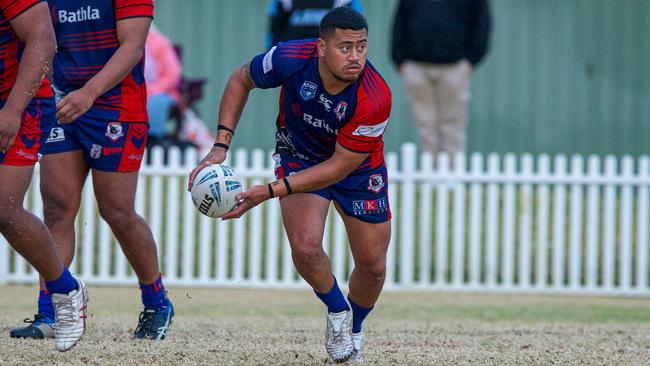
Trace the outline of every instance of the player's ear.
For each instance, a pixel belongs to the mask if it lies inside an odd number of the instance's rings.
[[[319,55],[319,57],[324,57],[325,53],[326,45],[326,41],[322,38],[318,38],[318,42],[317,46]]]

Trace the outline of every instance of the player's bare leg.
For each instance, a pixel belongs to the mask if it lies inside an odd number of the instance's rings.
[[[80,207],[82,190],[88,174],[89,168],[85,161],[82,150],[45,155],[42,160],[40,170],[41,178],[40,187],[44,205],[44,220],[54,240],[56,248],[64,264],[68,267],[73,260],[75,248],[75,219]]]
[[[361,326],[365,318],[373,308],[381,292],[385,280],[386,266],[386,258],[391,232],[390,221],[376,224],[368,223],[344,214],[339,206],[335,204],[345,224],[355,266],[350,278],[348,299],[353,310],[353,337],[355,352],[352,358],[353,362],[363,362],[363,348],[364,336],[361,330]]]
[[[143,338],[161,340],[165,338],[174,313],[172,304],[166,297],[159,268],[156,245],[150,228],[144,219],[135,212],[135,199],[138,177],[138,172],[109,172],[93,170],[93,184],[100,214],[107,223],[118,240],[127,259],[139,279],[144,309],[140,316],[139,324],[134,334],[134,338]]]
[[[328,292],[332,288],[334,280],[329,259],[324,250],[322,243],[325,223],[329,207],[329,201],[320,196],[313,194],[295,194],[286,197],[281,200],[282,213],[284,226],[288,236],[291,247],[293,263],[297,271],[314,290],[320,293]]]
[[[33,166],[14,166],[0,165],[0,232],[17,252],[21,255],[47,280],[53,280],[59,277],[63,271],[64,267],[58,256],[51,237],[45,225],[35,216],[23,208],[23,201],[33,173]]]
[[[325,303],[328,308],[326,336],[326,348],[330,357],[337,362],[341,362],[350,358],[354,349],[351,332],[352,326],[351,312],[336,282],[332,272],[329,259],[323,249],[322,241],[325,223],[329,207],[329,201],[315,194],[298,194],[283,197],[281,204],[284,226],[288,236],[292,251],[292,258],[297,271],[312,287],[320,299]]]
[[[86,301],[87,297],[83,282],[75,279],[65,267],[59,257],[51,236],[45,225],[35,216],[23,208],[23,201],[33,173],[33,166],[25,167],[8,166],[2,165],[0,169],[0,231],[15,250],[23,256],[43,277],[48,288],[53,295],[52,299],[56,322],[56,326],[53,331],[56,349],[60,351],[68,350],[78,342],[85,330]]]
[[[93,184],[100,214],[109,225],[120,244],[124,253],[141,283],[153,283],[159,275],[159,271],[156,248],[152,233],[147,223],[135,211],[134,203],[138,176],[138,172],[130,172],[122,173],[93,170]]]

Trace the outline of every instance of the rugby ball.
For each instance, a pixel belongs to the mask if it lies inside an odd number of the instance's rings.
[[[223,164],[215,164],[203,168],[196,176],[191,191],[191,195],[193,203],[200,213],[212,218],[219,218],[235,208],[239,204],[235,197],[243,190],[242,180],[231,167]]]

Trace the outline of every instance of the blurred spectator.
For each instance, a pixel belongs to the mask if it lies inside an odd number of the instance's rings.
[[[320,21],[328,11],[335,7],[348,6],[362,13],[361,8],[360,0],[271,0],[269,9],[270,23],[270,31],[267,35],[267,39],[266,44],[268,49],[280,42],[285,41],[318,37]]]
[[[473,70],[487,52],[490,27],[490,18],[487,0],[400,0],[393,27],[392,58],[404,79],[422,147],[434,154],[445,151],[451,154],[465,151],[465,140],[470,90],[470,78]]]
[[[178,90],[181,79],[181,64],[176,51],[169,39],[152,24],[145,45],[145,78],[148,96],[147,107],[150,121],[149,136],[153,139],[160,139],[164,137],[171,108],[179,103],[180,96]]]

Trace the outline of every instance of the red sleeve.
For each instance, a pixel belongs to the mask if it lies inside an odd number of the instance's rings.
[[[367,67],[360,82],[360,86],[357,93],[357,105],[351,120],[342,128],[337,138],[337,142],[342,146],[349,150],[364,153],[369,153],[376,150],[382,143],[382,138],[390,116],[392,98],[390,90],[385,82],[372,67]]]
[[[2,13],[6,19],[11,20],[36,4],[43,0],[0,0],[0,9]]]
[[[141,17],[146,17],[153,18],[154,13],[154,9],[153,0],[114,0],[115,16],[116,20],[120,20],[128,18]]]

